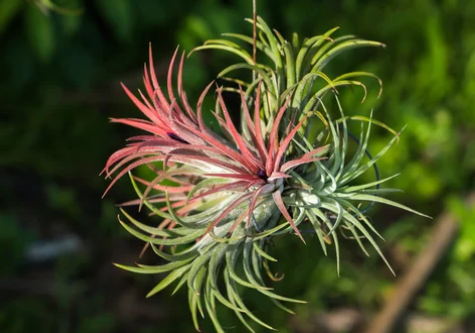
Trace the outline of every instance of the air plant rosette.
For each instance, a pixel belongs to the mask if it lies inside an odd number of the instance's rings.
[[[142,130],[147,133],[130,138],[127,146],[111,155],[103,172],[113,179],[106,192],[123,176],[129,176],[138,198],[123,205],[145,207],[160,220],[158,227],[139,222],[121,208],[120,224],[131,234],[140,239],[167,263],[153,266],[139,264],[135,266],[115,265],[131,272],[143,274],[169,273],[146,296],[152,296],[177,281],[174,293],[185,285],[188,289],[189,304],[195,329],[199,331],[198,317],[209,316],[218,332],[224,332],[216,312],[218,303],[234,311],[237,317],[250,331],[254,331],[249,319],[269,329],[275,329],[259,319],[246,305],[241,296],[243,286],[267,296],[271,302],[285,311],[293,313],[286,303],[302,303],[306,302],[274,293],[268,282],[277,278],[270,272],[269,263],[278,261],[268,253],[271,240],[282,242],[296,235],[305,243],[305,234],[315,234],[326,256],[329,244],[335,247],[337,267],[339,272],[339,230],[349,234],[366,254],[365,243],[369,243],[390,267],[374,239],[380,236],[366,215],[368,205],[379,203],[390,205],[421,215],[416,211],[380,196],[396,190],[379,186],[396,175],[381,180],[375,163],[397,140],[399,134],[369,116],[345,116],[338,100],[338,88],[344,86],[361,86],[366,97],[366,86],[356,79],[363,76],[379,78],[368,72],[351,72],[332,79],[322,72],[327,63],[338,54],[356,47],[384,45],[348,36],[332,39],[333,29],[322,35],[303,40],[301,44],[297,35],[289,43],[276,31],[272,32],[262,18],[257,18],[258,40],[240,34],[226,34],[230,38],[253,45],[274,67],[258,62],[242,46],[224,39],[210,41],[194,50],[211,49],[229,51],[244,61],[224,69],[218,76],[223,78],[237,69],[248,69],[253,76],[249,83],[227,77],[232,86],[221,87],[212,82],[205,88],[194,108],[188,101],[183,86],[184,53],[177,62],[178,49],[171,59],[165,92],[155,76],[151,47],[144,73],[145,94],[139,90],[138,97],[123,86],[126,93],[147,119],[111,119]],[[395,135],[375,157],[367,151],[372,126],[381,126]],[[205,98],[214,88],[217,102],[212,116],[221,128],[219,134],[209,128],[203,119],[202,106]],[[240,97],[240,124],[234,124],[222,91],[236,92]],[[138,167],[148,167],[155,176],[151,179],[143,179],[131,173]],[[368,183],[354,182],[371,168],[377,173],[375,181]],[[358,138],[348,131],[348,122],[361,122],[361,128]],[[322,101],[326,95],[335,99],[336,112],[330,112]],[[175,91],[174,77],[176,61],[178,65]]]

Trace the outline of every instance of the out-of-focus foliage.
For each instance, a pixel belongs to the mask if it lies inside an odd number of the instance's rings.
[[[119,88],[119,80],[136,87],[140,85],[142,68],[136,65],[146,60],[146,46],[152,41],[158,64],[163,55],[165,65],[177,43],[187,51],[224,31],[249,33],[250,26],[241,19],[251,16],[251,2],[239,0],[188,0],[52,1],[57,7],[70,10],[83,9],[81,14],[61,13],[44,6],[44,1],[0,0],[1,101],[0,116],[0,247],[9,251],[0,271],[0,331],[6,333],[27,332],[114,332],[193,331],[184,306],[184,295],[163,296],[168,308],[163,308],[161,299],[145,300],[143,296],[155,281],[123,275],[110,267],[114,240],[125,235],[118,231],[113,201],[98,201],[105,183],[97,175],[109,153],[122,145],[122,140],[136,133],[118,125],[109,126],[107,116],[129,117],[136,111]],[[399,143],[377,163],[384,177],[403,171],[389,186],[404,189],[404,194],[391,197],[435,217],[446,207],[460,216],[461,231],[455,243],[409,310],[466,322],[474,311],[474,252],[473,213],[460,208],[462,197],[475,186],[475,26],[475,2],[466,0],[361,0],[325,1],[299,0],[281,2],[258,0],[258,13],[287,37],[293,31],[308,37],[338,25],[342,35],[351,32],[364,38],[385,42],[386,50],[362,50],[337,58],[328,70],[331,77],[355,69],[373,72],[384,80],[384,94],[378,101],[376,83],[368,99],[355,112],[368,112],[374,106],[374,117],[398,129],[409,124]],[[277,269],[288,273],[275,287],[277,291],[310,301],[311,306],[297,307],[298,321],[310,321],[314,313],[342,306],[356,307],[367,313],[373,312],[390,293],[396,281],[373,254],[368,260],[350,247],[342,251],[341,277],[337,279],[333,258],[320,257],[317,241],[303,247],[297,239],[290,245],[275,244],[275,256],[281,258]],[[407,259],[425,246],[432,223],[387,208],[371,211],[385,239],[387,257],[399,273],[407,267]],[[88,251],[39,267],[27,263],[20,254],[34,239],[50,239],[66,231],[76,233],[86,242]],[[206,52],[192,55],[187,61],[185,83],[195,91],[188,98],[195,102],[199,91],[218,73],[216,65],[235,61],[221,53]],[[264,320],[274,322],[280,332],[292,332],[288,317],[261,305],[262,298],[253,298],[250,307]],[[135,305],[159,306],[153,313],[163,311],[167,317],[135,317],[117,307],[128,296]],[[349,115],[362,98],[359,92],[348,90],[341,93],[342,106]],[[133,194],[126,180],[108,197],[119,203]],[[384,131],[376,132],[371,151],[378,151],[389,138]],[[231,328],[237,321],[224,312],[221,320]],[[56,288],[49,294],[40,281],[48,281]],[[133,293],[128,279],[137,279],[139,290]],[[296,252],[299,256],[299,271],[292,271]],[[157,71],[161,76],[166,69],[157,64]],[[131,252],[130,263],[138,258]],[[22,288],[13,289],[15,280]]]

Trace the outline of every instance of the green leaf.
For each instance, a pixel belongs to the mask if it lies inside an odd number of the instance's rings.
[[[309,39],[305,40],[297,56],[296,65],[297,77],[298,79],[308,73],[311,64],[311,60],[316,53],[320,48],[321,45],[326,41],[331,41],[330,37],[333,33],[339,29],[339,27],[336,27],[326,32],[324,35],[315,36]]]
[[[217,332],[218,333],[226,333],[223,329],[216,315],[216,311],[215,310],[210,304],[211,299],[210,301],[207,296],[204,299],[206,308],[208,313]]]
[[[226,267],[229,274],[232,279],[241,285],[251,289],[266,290],[273,289],[266,287],[260,286],[256,284],[253,284],[239,277],[235,271],[236,262],[242,251],[240,248],[241,246],[241,242],[233,244],[231,244],[229,251],[226,252]]]
[[[408,207],[393,201],[376,196],[367,194],[356,194],[352,196],[347,199],[353,200],[370,201],[381,203],[399,208],[413,213],[424,217],[430,218],[432,219],[433,218],[429,216],[412,209]]]
[[[309,95],[304,93],[308,85],[313,83],[317,77],[320,77],[328,83],[327,87],[334,87],[333,81],[325,74],[322,72],[317,72],[315,73],[309,73],[304,76],[298,83],[293,97],[292,104],[293,107],[301,108],[302,101],[304,101],[304,96],[306,100]]]
[[[189,303],[190,310],[192,315],[192,319],[196,330],[200,331],[198,322],[197,309],[200,313],[204,319],[204,315],[201,302],[200,295],[195,292],[193,289],[198,290],[201,290],[202,283],[206,274],[206,267],[202,266],[197,276],[194,280],[194,288],[192,289],[188,289]]]
[[[345,200],[340,199],[336,199],[336,201],[338,201],[344,205],[350,210],[348,211],[352,211],[357,218],[365,223],[370,229],[372,231],[380,238],[383,240],[385,239],[379,234],[375,228],[366,217],[362,214],[360,210],[349,202]]]
[[[280,52],[280,48],[277,40],[265,21],[259,16],[257,18],[258,23],[257,27],[264,33],[267,38],[270,47],[274,55],[273,59],[275,63],[278,73],[283,76],[283,64]],[[249,19],[245,20],[253,25],[253,21]]]
[[[323,234],[321,228],[313,211],[311,210],[306,211],[307,215],[307,216],[313,227],[319,239],[319,241],[325,256],[327,256],[327,251],[325,239]]]
[[[268,260],[275,262],[278,260],[271,256],[260,247],[257,243],[258,242],[254,242],[253,245],[255,251],[259,253],[259,255],[263,257]]]
[[[191,265],[190,272],[189,272],[187,281],[189,289],[193,290],[196,294],[201,294],[200,288],[195,288],[195,281],[197,278],[200,271],[207,263],[210,259],[213,253],[210,249],[206,253],[201,255],[195,259]]]
[[[274,86],[268,74],[269,69],[267,68],[263,68],[249,64],[248,64],[240,63],[242,64],[238,64],[232,65],[223,70],[218,74],[218,78],[223,76],[230,72],[235,70],[238,69],[249,69],[253,71],[258,73],[262,78],[267,88],[273,90],[269,90],[270,93],[275,97],[277,96],[277,92],[275,89],[271,89],[276,86]]]
[[[141,223],[130,216],[126,211],[121,208],[120,209],[120,210],[130,222],[131,222],[138,228],[145,232],[150,233],[148,234],[164,237],[169,237],[170,235],[166,230],[162,230],[157,228],[158,227],[151,227],[147,225]]]
[[[172,255],[165,252],[161,251],[152,243],[150,243],[151,246],[154,252],[159,256],[168,261],[174,262],[175,261],[180,261],[195,258],[198,254],[198,250],[196,249],[191,248],[184,251],[180,253]]]
[[[250,263],[250,259],[252,247],[252,240],[246,240],[243,253],[244,271],[247,278],[255,289],[256,289],[261,293],[269,297],[274,299],[288,302],[305,304],[309,302],[300,300],[286,297],[276,294],[264,288],[268,288],[262,283],[262,281],[257,281],[252,271]]]
[[[207,267],[206,266],[202,266],[193,282],[193,288],[189,290],[197,296],[197,305],[201,315],[204,319],[204,313],[202,308],[201,299],[200,295],[193,290],[197,290],[200,291],[202,290],[202,286],[204,282],[206,275],[207,271]]]
[[[237,312],[243,312],[243,310],[236,306],[236,305],[229,301],[224,297],[219,289],[218,282],[217,282],[219,271],[219,266],[221,263],[227,248],[227,244],[220,244],[214,251],[209,264],[209,268],[208,279],[209,289],[213,289],[211,291],[222,304],[231,309]]]
[[[265,53],[270,59],[274,61],[274,55],[272,52],[271,48],[266,45],[260,41],[256,40],[256,45],[257,49]],[[253,45],[253,38],[251,37],[239,34],[231,33],[224,33],[223,36],[235,38],[242,40],[250,44],[251,45]]]
[[[239,293],[236,288],[236,282],[229,278],[229,276],[228,271],[225,271],[225,283],[227,287],[228,296],[232,302],[235,302],[242,309],[243,309],[247,316],[248,316],[257,323],[271,330],[276,330],[270,326],[266,324],[258,318],[247,308],[239,295]],[[242,318],[241,322],[245,322],[244,318]],[[241,319],[240,315],[237,317]],[[249,330],[253,331],[252,329]],[[247,324],[246,327],[248,327]]]
[[[384,255],[374,239],[362,224],[352,215],[346,211],[343,211],[343,218],[348,221],[352,223],[367,239],[383,260],[394,276],[396,274],[395,273],[391,266]],[[325,203],[321,205],[325,208],[329,210],[333,212],[333,213],[337,213],[333,206]]]
[[[187,264],[191,261],[191,259],[179,262],[174,262],[162,265],[153,266],[143,265],[139,265],[138,267],[125,265],[114,263],[115,266],[128,271],[141,274],[155,274],[167,272],[181,267]]]
[[[379,184],[381,184],[400,175],[400,173],[398,173],[394,175],[383,179],[381,179],[378,181],[373,182],[360,185],[347,187],[339,189],[339,192],[344,193],[350,193],[354,192],[363,191],[371,187],[373,187]]]
[[[144,235],[141,233],[135,230],[126,224],[119,220],[122,226],[130,233],[134,236],[146,242],[152,242],[153,244],[164,245],[177,245],[186,244],[194,241],[201,236],[202,236],[205,230],[199,230],[188,235],[181,237],[174,238],[170,239],[158,239],[148,236]]]
[[[354,116],[345,116],[344,119],[342,118],[335,120],[338,123],[340,123],[346,119],[352,120],[356,120],[361,121],[370,122],[373,124],[383,128],[397,137],[397,140],[399,140],[399,136],[398,132],[397,132],[382,122],[379,121],[368,117],[356,115]]]
[[[342,184],[357,178],[358,177],[371,167],[389,150],[394,143],[398,140],[399,136],[397,136],[390,140],[390,141],[380,152],[369,161],[362,165],[356,170],[353,172],[349,173],[349,177],[344,180],[342,178]]]
[[[381,96],[383,89],[383,83],[381,79],[379,77],[372,73],[367,72],[363,72],[359,71],[361,72],[354,72],[346,73],[334,79],[336,80],[334,81],[345,80],[349,78],[361,76],[371,77],[377,80],[379,84],[380,88],[379,92],[377,97],[379,98]]]
[[[296,82],[296,76],[295,67],[294,56],[291,44],[287,42],[286,41],[283,45],[284,55],[285,53],[286,66],[285,64],[286,69],[287,83],[287,87],[289,87],[295,84]]]
[[[361,40],[355,39],[357,40],[352,40],[341,43],[334,47],[326,53],[321,56],[315,64],[312,69],[312,73],[314,71],[322,70],[331,59],[343,52],[354,48],[370,46],[375,47],[386,47],[383,43],[372,41]]]
[[[187,281],[187,278],[188,272],[184,272],[181,278],[181,279],[176,286],[171,295],[173,296]]]
[[[235,314],[242,323],[250,332],[255,333],[256,333],[246,320],[241,312],[235,311],[234,312]],[[231,291],[229,291],[229,286],[228,288],[228,297],[233,305],[237,307],[236,301]]]
[[[181,277],[189,270],[190,266],[189,265],[177,269],[172,272],[151,290],[146,296],[148,298],[154,295],[164,289],[176,280]]]
[[[332,237],[335,244],[336,257],[337,265],[337,274],[339,277],[340,273],[340,255],[338,237],[336,233],[331,233]],[[319,218],[327,225],[328,229],[331,229],[332,225],[327,216],[319,209],[315,209],[314,208],[313,213]]]
[[[209,49],[220,50],[224,50],[235,54],[239,56],[243,59],[249,64],[252,65],[253,63],[252,57],[244,50],[240,48],[228,45],[221,45],[221,43],[218,43],[214,42],[214,43],[206,45],[199,46],[195,48],[189,53],[188,57],[193,53],[197,51]]]

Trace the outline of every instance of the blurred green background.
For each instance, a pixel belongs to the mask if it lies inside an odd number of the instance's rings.
[[[108,156],[136,131],[107,121],[109,117],[135,117],[140,115],[119,87],[121,81],[132,88],[141,87],[142,64],[147,60],[148,42],[152,42],[159,77],[164,80],[169,60],[177,44],[186,51],[223,32],[251,33],[251,26],[242,19],[252,16],[251,0],[96,0],[54,0],[61,9],[83,9],[78,16],[51,10],[50,1],[0,0],[0,333],[34,332],[38,333],[61,332],[93,333],[120,332],[193,332],[185,292],[170,298],[171,289],[147,300],[144,296],[160,277],[133,275],[113,267],[111,262],[134,263],[143,244],[127,235],[118,224],[115,204],[134,198],[130,184],[124,179],[101,201],[101,195],[108,183],[98,176]],[[348,90],[340,94],[347,114],[368,113],[373,106],[376,118],[397,129],[409,124],[399,143],[378,164],[383,177],[402,172],[391,184],[405,192],[392,198],[437,218],[445,209],[457,216],[461,230],[422,289],[414,298],[394,332],[475,332],[475,210],[464,207],[462,200],[475,186],[475,1],[469,0],[300,0],[284,1],[258,0],[258,13],[290,40],[293,31],[306,38],[340,25],[338,34],[350,34],[387,43],[387,50],[361,49],[338,57],[327,70],[330,77],[352,70],[372,71],[384,80],[384,95],[376,101],[376,86],[366,103],[360,104],[361,92]],[[351,332],[368,322],[394,290],[397,281],[376,255],[366,258],[354,241],[343,241],[341,277],[337,278],[334,253],[324,258],[316,238],[305,246],[294,237],[275,244],[274,255],[280,260],[272,269],[286,273],[284,280],[276,284],[276,289],[292,297],[309,300],[311,304],[295,307],[297,316],[288,316],[254,293],[246,294],[255,313],[283,332]],[[380,243],[396,271],[401,275],[427,243],[436,220],[427,220],[390,208],[378,206],[372,209],[372,220],[387,242]],[[193,54],[187,61],[184,78],[190,100],[194,102],[204,86],[214,78],[222,64],[237,60],[230,55],[209,51]],[[224,311],[222,323],[232,332],[244,332],[236,318]],[[383,131],[375,131],[370,151],[378,151],[390,137]],[[214,332],[206,320],[202,332]],[[337,326],[346,319],[350,324]]]

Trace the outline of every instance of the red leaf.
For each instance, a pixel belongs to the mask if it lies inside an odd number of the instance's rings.
[[[292,227],[297,235],[298,235],[304,244],[306,244],[306,243],[300,232],[294,222],[292,218],[288,212],[282,199],[280,191],[275,191],[272,195],[275,202],[278,208]]]
[[[132,94],[128,88],[122,83],[120,84],[128,96],[132,101],[140,110],[143,113],[151,120],[155,123],[158,124],[158,123],[162,123],[154,111],[150,109],[139,100],[136,96]]]
[[[284,104],[279,110],[273,124],[269,137],[268,153],[270,154],[275,142],[278,141],[278,130],[282,119],[285,112],[290,101],[290,96],[289,96]]]
[[[287,178],[291,178],[291,176],[281,172],[271,172],[273,173],[269,176],[268,181],[272,181],[278,179]]]
[[[288,104],[290,101],[290,95],[289,97],[281,108],[280,108],[276,118],[274,121],[269,138],[268,149],[268,158],[266,164],[266,173],[269,174],[271,173],[275,164],[275,156],[277,148],[278,136],[278,130],[282,119],[284,114],[287,109]]]
[[[105,172],[106,174],[106,178],[110,176],[109,168],[118,161],[129,155],[134,151],[137,149],[134,147],[125,147],[113,153],[108,159],[105,166],[101,172],[100,175],[101,175]]]
[[[212,146],[216,147],[218,149],[225,155],[239,163],[244,166],[248,165],[247,164],[245,160],[239,153],[234,150],[213,137],[212,136],[195,129],[194,128],[190,128],[189,130],[206,142]]]
[[[240,150],[242,155],[244,155],[246,164],[253,172],[257,172],[260,169],[258,161],[254,155],[249,151],[241,136],[234,125],[223,99],[221,89],[218,89],[218,99],[223,111],[224,116],[228,125],[228,130],[229,128],[230,133]]]
[[[124,175],[129,171],[141,165],[152,162],[162,161],[164,157],[165,156],[151,156],[153,157],[144,158],[138,161],[132,163],[122,170],[120,172],[112,181],[106,189],[103,194],[102,198],[105,198],[104,197],[114,184]],[[118,169],[118,166],[116,166],[111,172],[112,174],[117,167]],[[121,163],[123,164],[126,159],[125,159],[120,162]]]
[[[166,136],[167,134],[167,130],[162,127],[156,124],[140,119],[121,119],[111,118],[110,121],[116,123],[120,123],[133,127],[144,130],[148,132],[162,136]]]
[[[143,79],[145,87],[147,91],[147,93],[152,100],[153,96],[154,95],[152,86],[150,82],[150,78],[148,73],[148,69],[146,63],[144,65],[144,75]]]
[[[308,157],[304,158],[302,156],[302,158],[290,161],[283,164],[280,169],[284,173],[291,169],[301,165],[305,164],[324,159],[327,159],[323,157],[317,158]]]
[[[173,102],[175,99],[175,98],[172,85],[173,69],[175,61],[179,47],[177,47],[173,55],[169,65],[167,77],[167,87],[169,99]]]
[[[179,96],[182,101],[185,108],[187,112],[189,117],[196,123],[197,121],[196,116],[188,102],[186,95],[184,92],[183,87],[182,77],[183,73],[184,57],[185,53],[183,52],[180,60],[178,74],[177,81],[178,79],[177,85],[178,83],[178,92]]]
[[[202,156],[185,154],[183,154],[192,149],[188,148],[178,148],[180,149],[175,149],[168,152],[164,162],[174,158],[178,161],[184,160],[181,158],[189,158],[189,160],[195,159],[197,161],[202,161],[216,166],[225,169],[235,172],[239,174],[246,174],[246,170],[243,169],[230,163],[206,156]],[[203,150],[211,151],[215,150],[211,147],[203,146],[199,147],[196,146],[192,148],[198,151]]]
[[[204,176],[218,177],[220,178],[239,179],[249,181],[253,181],[258,180],[257,176],[251,175],[242,174],[222,173],[210,173],[208,174],[204,174]],[[265,182],[263,180],[259,179],[260,180],[263,182]]]
[[[152,53],[151,42],[149,45],[149,60],[150,72],[153,85],[154,89],[154,94],[158,95],[158,97],[165,111],[169,111],[168,110],[170,106],[159,86],[156,75],[154,67],[154,65]]]
[[[310,115],[306,115],[289,134],[281,143],[275,159],[274,166],[274,171],[277,171],[279,168],[281,160],[291,141],[298,130]]]
[[[198,122],[200,129],[208,133],[210,132],[205,124],[203,120],[202,113],[202,105],[205,97],[212,85],[213,85],[214,81],[212,81],[203,91],[200,96],[197,105],[197,116]]]

